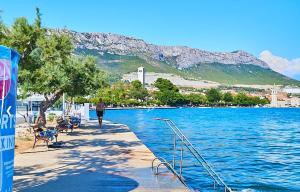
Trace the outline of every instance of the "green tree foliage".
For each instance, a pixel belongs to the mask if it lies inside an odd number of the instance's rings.
[[[230,93],[225,93],[223,96],[218,89],[210,89],[205,95],[201,93],[192,93],[184,95],[181,94],[176,86],[168,80],[160,79],[159,81],[154,83],[159,90],[154,92],[148,92],[147,89],[143,88],[141,83],[139,81],[125,82],[120,81],[108,86],[100,88],[94,98],[88,100],[93,103],[97,103],[100,96],[106,104],[111,105],[118,106],[122,106],[159,105],[177,106],[188,105],[194,106],[224,104],[229,105],[236,105],[245,106],[258,105],[262,104],[263,105],[268,103],[268,99],[261,99],[258,97],[254,97],[248,96],[244,93],[240,93],[234,96]],[[208,102],[208,97],[214,98],[209,101]],[[77,101],[79,104],[83,102]],[[87,102],[85,98],[84,102]]]
[[[161,78],[159,78],[155,81],[154,86],[157,88],[161,91],[165,91],[169,90],[170,91],[179,92],[179,90],[170,80]]]
[[[80,97],[75,97],[74,100],[75,103],[80,104],[88,103],[89,102],[88,99],[84,98],[86,97],[78,96]],[[100,100],[96,101],[96,104],[98,101]]]
[[[2,12],[0,10],[0,44],[6,44],[6,39],[7,41],[6,36],[6,34],[8,30],[7,29],[5,25],[4,25],[2,20],[1,15]]]
[[[263,105],[270,104],[270,101],[266,98],[262,98],[264,99],[259,99],[259,103],[257,104]],[[258,97],[257,96],[257,98],[258,98]]]
[[[99,79],[100,73],[97,69],[95,59],[91,57],[77,57],[72,55],[73,51],[73,43],[70,37],[65,34],[60,34],[53,32],[46,31],[46,29],[41,26],[41,15],[38,8],[36,11],[36,18],[33,24],[29,24],[26,18],[22,17],[17,19],[9,30],[5,34],[5,40],[1,40],[4,44],[17,50],[21,55],[19,71],[19,87],[24,96],[34,93],[42,94],[45,98],[40,107],[40,115],[45,122],[45,111],[50,107],[65,93],[71,97],[80,96],[91,94],[96,87],[100,85]]]
[[[183,96],[178,92],[171,90],[167,90],[163,91],[159,91],[155,93],[155,97],[159,102],[159,104],[164,105],[175,106],[179,105],[186,104],[186,103]]]
[[[130,98],[132,98],[138,100],[145,101],[148,95],[148,93],[147,89],[144,88],[142,84],[139,80],[136,80],[131,82],[131,85],[129,89],[129,94]]]
[[[227,92],[223,94],[223,100],[225,103],[229,103],[229,104],[233,102],[234,98],[233,100],[233,95],[229,92]]]
[[[155,81],[154,86],[159,89],[159,91],[155,93],[154,97],[157,99],[159,104],[163,105],[167,105],[174,106],[179,105],[186,104],[186,100],[184,99],[183,95],[179,93],[179,89],[169,80],[161,78],[159,78]]]
[[[221,93],[218,89],[212,88],[211,89],[210,88],[206,94],[207,99],[210,104],[216,104],[221,101],[222,95]]]
[[[188,104],[196,106],[201,105],[203,105],[207,103],[207,100],[205,95],[192,93],[191,94],[185,95],[185,100],[186,100]]]
[[[101,97],[106,104],[109,104],[117,106],[132,106],[141,105],[145,104],[149,95],[148,90],[143,87],[140,81],[134,81],[130,83],[128,82],[122,82],[120,81],[115,83],[110,86],[104,86],[97,91],[97,93],[94,98],[89,99],[93,103],[97,103],[99,98]]]
[[[263,105],[268,104],[269,102],[268,100],[264,98],[265,99],[261,99],[258,97],[248,96],[244,93],[238,93],[234,98],[234,104],[237,105],[242,106],[246,106]]]
[[[250,104],[250,101],[248,97],[245,93],[238,93],[235,97],[234,99],[234,103],[237,105],[246,105]]]

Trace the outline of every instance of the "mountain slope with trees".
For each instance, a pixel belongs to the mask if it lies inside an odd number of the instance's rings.
[[[242,84],[273,85],[274,83],[278,85],[285,85],[300,86],[300,82],[278,73],[269,68],[267,64],[249,53],[242,51],[237,51],[224,53],[216,52],[210,52],[183,46],[161,46],[149,44],[140,39],[133,38],[120,35],[101,33],[82,33],[66,30],[59,30],[55,32],[69,34],[74,40],[77,54],[92,55],[97,58],[97,67],[108,72],[121,75],[126,73],[135,72],[139,66],[145,67],[146,71],[153,72],[175,74],[188,79],[215,81],[224,84]]]

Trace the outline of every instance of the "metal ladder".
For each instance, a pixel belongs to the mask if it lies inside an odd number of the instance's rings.
[[[152,170],[153,168],[155,174],[159,174],[159,170],[158,170],[161,165],[165,165],[166,167],[170,169],[173,174],[178,177],[181,182],[187,186],[184,179],[182,175],[183,169],[183,155],[184,147],[186,147],[191,154],[196,160],[205,170],[212,179],[213,181],[213,186],[215,190],[217,186],[225,190],[223,191],[226,192],[233,192],[232,190],[214,170],[212,167],[205,159],[196,149],[188,139],[181,131],[172,120],[168,119],[160,118],[154,118],[154,120],[158,120],[163,121],[170,127],[173,133],[173,156],[172,161],[171,163],[166,160],[163,158],[155,158],[152,162]],[[175,168],[176,164],[176,161],[177,139],[178,140],[180,141],[180,157],[179,168],[179,172],[178,174]],[[157,161],[158,163],[155,167],[155,164],[153,164]]]

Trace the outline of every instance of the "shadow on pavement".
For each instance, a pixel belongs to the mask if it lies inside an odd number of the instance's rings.
[[[133,151],[129,148],[132,147],[142,145],[142,143],[136,141],[128,142],[121,140],[102,139],[95,137],[89,139],[85,139],[81,137],[75,138],[76,134],[84,137],[85,134],[95,136],[108,133],[111,134],[123,132],[129,132],[128,128],[117,126],[111,125],[106,125],[100,130],[94,127],[86,127],[80,128],[90,130],[88,131],[81,131],[79,129],[72,133],[69,133],[71,140],[65,142],[69,145],[57,151],[64,151],[57,154],[58,161],[52,165],[48,165],[37,159],[34,166],[15,167],[15,176],[19,176],[14,182],[14,191],[33,192],[44,192],[70,191],[75,192],[96,191],[125,192],[133,190],[139,186],[138,182],[130,178],[122,176],[118,173],[123,170],[114,167],[127,161],[129,159],[125,156]],[[44,150],[40,155],[33,154],[22,154],[25,155],[36,155],[37,158],[43,158]],[[58,153],[54,150],[51,150],[50,153]]]

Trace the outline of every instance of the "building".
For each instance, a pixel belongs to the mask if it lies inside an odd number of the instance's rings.
[[[268,97],[271,102],[270,105],[270,107],[280,107],[278,108],[287,107],[300,107],[300,99],[298,94],[300,93],[300,89],[292,88],[282,88],[276,87],[274,84],[274,86],[271,90],[271,95]]]
[[[270,106],[273,107],[278,107],[278,97],[277,99],[278,90],[276,86],[274,84],[274,86],[271,90],[271,101]]]
[[[300,94],[300,88],[295,88],[287,87],[283,89],[283,93],[284,92],[292,94]]]
[[[32,94],[32,95],[23,100],[19,101],[22,102],[22,105],[27,105],[28,107],[28,111],[31,111],[33,113],[39,113],[40,108],[40,104],[45,100],[45,97],[43,95],[37,94]]]
[[[290,106],[293,107],[300,107],[300,98],[296,97],[292,97],[290,100]]]
[[[145,86],[145,68],[143,67],[139,67],[138,70],[138,80],[143,84],[141,85]]]

